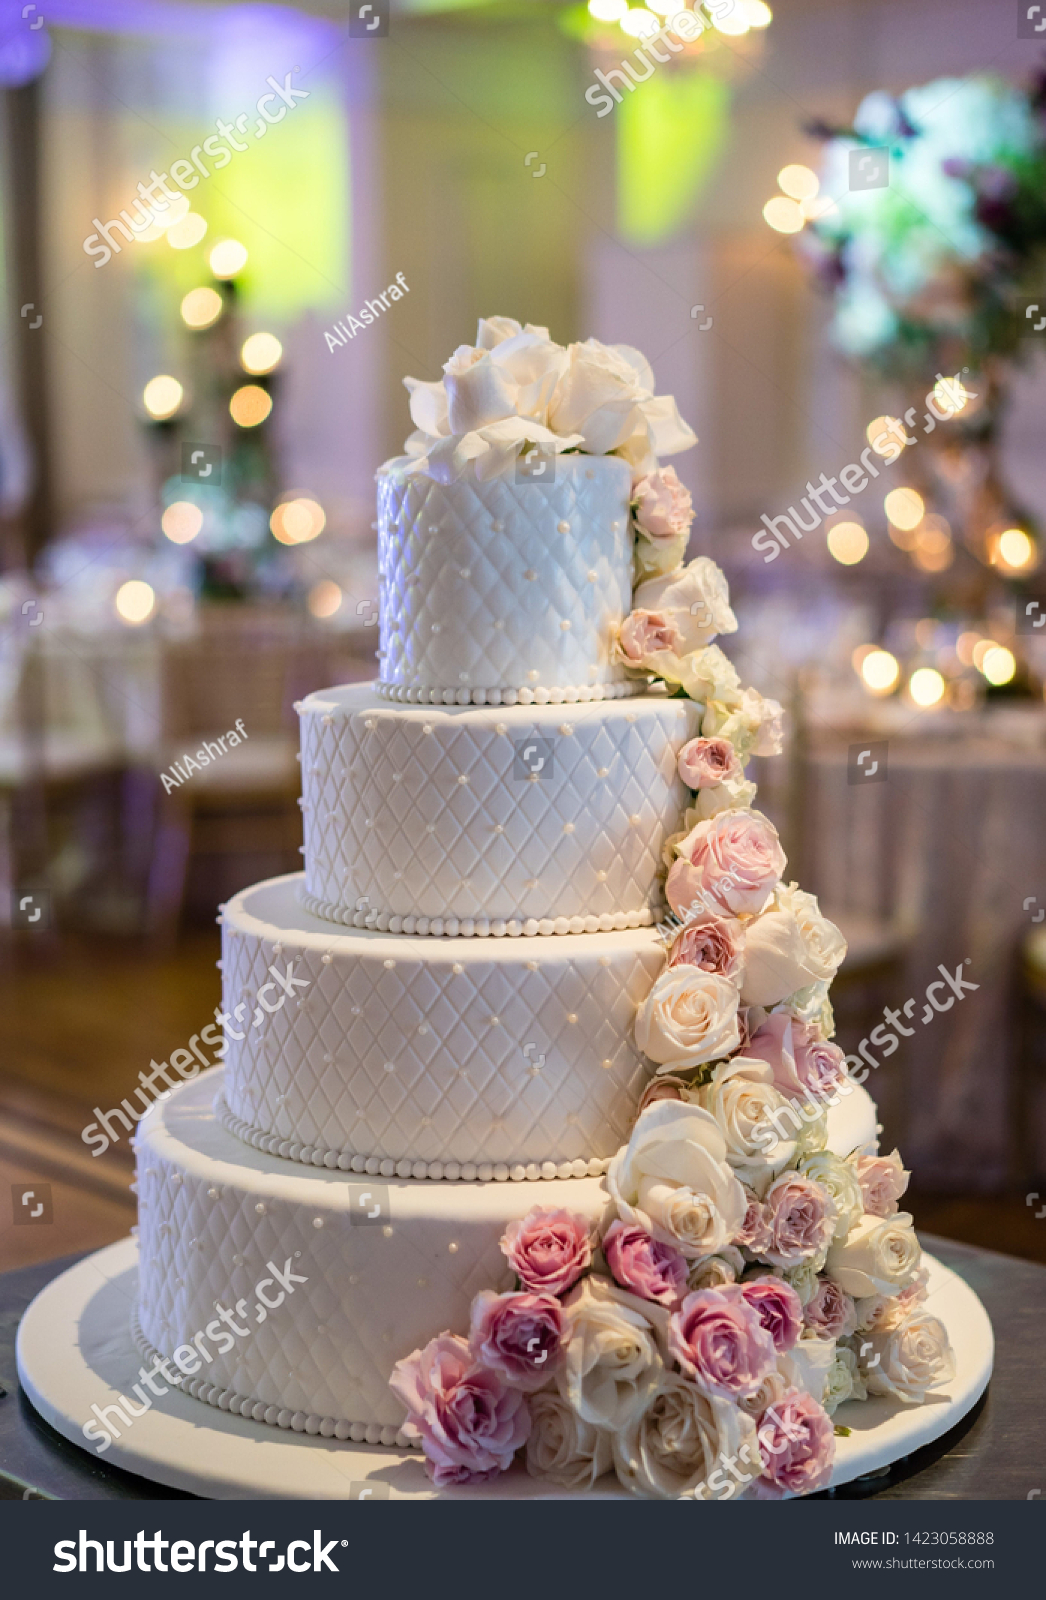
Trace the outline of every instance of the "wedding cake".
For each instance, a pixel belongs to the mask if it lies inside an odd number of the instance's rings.
[[[542,329],[492,317],[431,384],[407,378],[415,433],[379,473],[380,679],[310,695],[300,709],[305,872],[250,887],[222,908],[223,1066],[172,1092],[141,1121],[137,1142],[140,1266],[134,1331],[141,1352],[198,1400],[278,1428],[399,1449],[420,1447],[437,1487],[496,1477],[516,1460],[562,1490],[584,1490],[609,1471],[636,1494],[708,1498],[812,1492],[830,1479],[836,1406],[872,1391],[914,1404],[952,1372],[946,1332],[929,1313],[899,1157],[879,1155],[874,1106],[834,1043],[828,988],[846,947],[813,898],[786,880],[786,858],[743,770],[748,757],[780,749],[781,707],[742,685],[714,638],[737,628],[721,572],[705,557],[683,564],[692,515],[688,493],[660,458],[697,442],[637,350],[590,341],[563,349]]]

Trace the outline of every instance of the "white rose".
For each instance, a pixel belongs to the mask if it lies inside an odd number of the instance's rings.
[[[557,1378],[558,1392],[585,1424],[617,1433],[647,1408],[664,1372],[653,1322],[636,1310],[637,1300],[603,1280],[584,1279],[564,1300],[567,1324],[565,1356]]]
[[[493,349],[497,345],[507,339],[524,331],[516,319],[497,316],[490,318],[479,318],[476,342],[477,347],[487,350]],[[534,329],[536,331],[547,335],[547,329]]]
[[[920,1263],[921,1251],[910,1213],[899,1213],[894,1217],[883,1219],[865,1213],[854,1226],[847,1239],[830,1247],[825,1270],[844,1290],[856,1299],[878,1295],[894,1295],[914,1280]]]
[[[566,352],[548,339],[546,330],[529,328],[498,342],[492,351],[461,345],[444,368],[448,407],[448,425],[451,435],[464,435],[510,417],[533,419],[545,427],[552,391],[566,365]]]
[[[689,541],[689,530],[669,540],[651,538],[640,531],[637,535],[634,556],[635,581],[637,585],[648,580],[676,572],[683,560]]]
[[[773,1006],[814,983],[831,981],[846,952],[846,943],[839,929],[821,914],[815,896],[778,884],[770,907],[747,926],[746,967],[742,993],[743,1003]]]
[[[795,1141],[777,1136],[774,1130],[782,1125],[781,1117],[776,1123],[770,1119],[786,1105],[785,1098],[774,1088],[772,1069],[765,1061],[738,1055],[715,1068],[711,1081],[696,1091],[697,1102],[713,1115],[726,1140],[727,1161],[740,1180],[761,1196],[772,1179],[793,1161],[795,1151]]]
[[[834,1014],[828,995],[830,981],[824,980],[809,985],[793,993],[784,1001],[773,1007],[773,1011],[785,1013],[806,1026],[821,1039],[830,1040],[835,1035]]]
[[[734,746],[741,761],[746,762],[750,756],[772,756],[780,753],[783,747],[784,710],[778,701],[762,696],[755,688],[748,687],[743,692],[739,706],[717,702],[717,697],[711,696],[702,723],[702,734],[707,737],[726,737]]]
[[[801,1108],[802,1124],[796,1135],[796,1161],[823,1150],[827,1147],[828,1133],[828,1118],[827,1109],[822,1103],[806,1101]]]
[[[734,667],[718,645],[710,644],[702,647],[683,657],[679,666],[678,681],[691,699],[702,703],[714,699],[728,702],[740,693],[740,680]]]
[[[567,347],[568,365],[557,386],[549,412],[550,425],[557,433],[581,433],[586,451],[601,454],[620,449],[634,465],[646,465],[646,457],[671,454],[690,447],[697,438],[679,416],[672,396],[655,397],[652,368],[640,352],[626,345],[607,346],[593,339]]]
[[[526,1445],[526,1467],[531,1476],[550,1480],[562,1487],[574,1490],[590,1489],[596,1480],[613,1466],[611,1434],[583,1420],[564,1397],[556,1391],[545,1390],[527,1397],[532,1426]]]
[[[742,776],[728,777],[725,781],[698,790],[694,797],[694,806],[688,810],[688,817],[693,814],[692,828],[699,821],[708,820],[722,811],[730,809],[751,809],[758,788],[755,783],[747,780]]]
[[[688,654],[708,644],[718,635],[737,631],[737,621],[729,603],[729,591],[726,579],[717,565],[707,557],[698,557],[685,567],[639,585],[633,599],[634,608],[672,614],[684,639],[679,654]],[[734,673],[735,693],[740,704],[739,684]]]
[[[743,1188],[726,1161],[726,1140],[714,1118],[700,1107],[677,1101],[658,1101],[645,1108],[638,1116],[629,1141],[612,1159],[605,1182],[622,1218],[641,1226],[662,1242],[676,1247],[692,1261],[720,1251],[740,1229],[748,1207]]]
[[[816,1257],[784,1270],[781,1275],[796,1291],[804,1308],[811,1301],[817,1292],[820,1268]]]
[[[738,1400],[739,1407],[758,1420],[769,1407],[782,1399],[792,1385],[790,1378],[781,1370],[779,1357],[778,1365],[771,1369],[753,1395]]]
[[[792,1350],[778,1357],[778,1366],[791,1385],[803,1390],[819,1403],[823,1403],[827,1379],[835,1358],[836,1339],[802,1337]]]
[[[737,1017],[738,998],[736,985],[728,978],[683,964],[662,971],[638,1009],[635,1025],[636,1046],[664,1071],[684,1069],[726,1056],[740,1044]]]
[[[738,1492],[739,1479],[720,1467],[726,1461],[740,1464],[741,1483],[760,1474],[762,1467],[754,1419],[729,1401],[707,1396],[678,1374],[666,1373],[648,1409],[613,1439],[614,1466],[620,1483],[636,1495],[665,1499],[688,1497],[729,1499]],[[718,1467],[722,1483],[712,1482]]]
[[[856,1173],[851,1165],[826,1149],[821,1149],[814,1153],[805,1154],[797,1161],[797,1169],[821,1184],[831,1195],[839,1214],[833,1242],[843,1242],[855,1224],[864,1213],[863,1195]]]
[[[687,1276],[687,1288],[691,1293],[701,1289],[714,1288],[737,1282],[744,1270],[745,1262],[740,1250],[734,1246],[726,1246],[720,1253],[706,1257],[694,1263]]]
[[[821,1403],[827,1414],[832,1417],[838,1406],[849,1400],[866,1400],[867,1389],[858,1365],[857,1358],[852,1350],[844,1346],[837,1346],[833,1361],[827,1372]]]
[[[862,1357],[862,1368],[869,1393],[889,1396],[910,1404],[923,1403],[929,1390],[954,1379],[956,1371],[954,1354],[943,1322],[917,1306],[892,1328],[870,1330],[868,1340],[873,1348]]]

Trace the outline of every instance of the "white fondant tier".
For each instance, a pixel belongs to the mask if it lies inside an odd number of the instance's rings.
[[[394,1444],[404,1409],[386,1387],[393,1365],[443,1329],[466,1330],[471,1298],[482,1287],[511,1288],[512,1274],[497,1244],[507,1223],[537,1204],[566,1207],[600,1221],[609,1203],[601,1179],[532,1184],[434,1184],[349,1178],[339,1172],[305,1171],[243,1145],[219,1124],[211,1105],[224,1073],[217,1069],[176,1090],[140,1122],[137,1140],[140,1263],[138,1321],[142,1338],[167,1357],[196,1340],[198,1371],[186,1373],[185,1391],[256,1417],[302,1431]],[[233,1347],[221,1354],[219,1304],[235,1317],[246,1336],[228,1334]],[[286,1293],[268,1263],[301,1279]]]
[[[609,1201],[602,1178],[545,1183],[430,1183],[303,1170],[243,1144],[219,1124],[212,1105],[228,1069],[214,1069],[175,1090],[141,1120],[136,1142],[139,1207],[139,1292],[137,1320],[140,1341],[169,1358],[179,1351],[186,1392],[213,1405],[300,1432],[393,1445],[404,1413],[386,1385],[394,1363],[442,1331],[466,1332],[472,1297],[482,1288],[512,1288],[512,1277],[498,1243],[507,1223],[537,1205],[567,1208],[600,1224],[609,1219]],[[829,1115],[829,1146],[841,1155],[874,1135],[875,1109],[865,1090],[856,1088],[850,1100]],[[243,1332],[224,1336],[219,1307],[232,1315]]]
[[[659,903],[664,838],[680,828],[690,794],[677,774],[677,753],[699,730],[701,709],[689,700],[661,695],[575,706],[391,707],[369,687],[352,685],[315,693],[300,704],[305,864],[304,902],[316,914],[345,924],[400,932],[511,933],[597,932],[649,923]]]
[[[515,470],[480,483],[472,470],[448,485],[392,465],[378,473],[379,576],[381,583],[381,679],[385,684],[453,690],[583,687],[625,681],[628,674],[609,660],[612,632],[632,607],[633,537],[630,518],[631,470],[618,458],[572,455],[554,461],[554,479],[516,481]]]
[[[274,1139],[271,1149],[316,1163],[343,1157],[424,1164],[428,1177],[467,1163],[505,1164],[507,1176],[523,1169],[609,1158],[625,1138],[652,1066],[638,1053],[633,1036],[634,1013],[663,965],[663,946],[653,928],[557,939],[424,939],[364,930],[347,932],[304,911],[297,898],[297,874],[251,887],[228,902],[223,911],[223,983],[226,1051],[225,1097],[232,1119]],[[286,997],[275,976],[290,971],[294,997]]]

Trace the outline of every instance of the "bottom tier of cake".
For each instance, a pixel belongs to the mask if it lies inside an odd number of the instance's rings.
[[[568,1209],[602,1224],[610,1204],[604,1179],[588,1177],[550,1181],[438,1183],[347,1174],[336,1169],[301,1169],[241,1142],[221,1124],[213,1109],[225,1073],[217,1068],[175,1090],[141,1120],[137,1139],[140,1269],[135,1336],[149,1364],[165,1359],[164,1377],[203,1401],[286,1428],[385,1445],[397,1444],[404,1411],[387,1386],[393,1365],[443,1330],[466,1333],[472,1298],[481,1289],[509,1290],[514,1279],[498,1244],[507,1224],[537,1206]],[[829,1145],[842,1155],[875,1139],[875,1109],[865,1090],[857,1089],[829,1114]]]
[[[140,1265],[138,1336],[143,1354],[166,1356],[170,1371],[185,1373],[181,1389],[229,1409],[298,1430],[389,1445],[396,1443],[403,1408],[387,1387],[393,1365],[442,1330],[467,1331],[470,1301],[480,1288],[512,1288],[513,1278],[498,1243],[507,1223],[535,1206],[563,1207],[601,1221],[609,1201],[601,1178],[512,1183],[441,1183],[351,1176],[336,1170],[302,1169],[245,1145],[222,1127],[212,1107],[224,1073],[218,1068],[176,1090],[141,1121],[137,1141]]]

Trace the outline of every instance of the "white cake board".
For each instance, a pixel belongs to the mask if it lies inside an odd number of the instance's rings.
[[[368,1480],[390,1499],[565,1499],[565,1491],[531,1478],[518,1464],[494,1483],[437,1492],[428,1480],[419,1454],[295,1434],[218,1410],[171,1389],[104,1451],[101,1459],[163,1485],[213,1499],[354,1499]],[[95,1253],[49,1283],[27,1309],[18,1332],[17,1355],[20,1382],[37,1410],[54,1429],[81,1448],[97,1450],[81,1429],[92,1417],[92,1403],[102,1408],[133,1392],[141,1360],[130,1335],[130,1318],[136,1292],[137,1241],[130,1237]],[[956,1355],[957,1375],[946,1393],[933,1393],[923,1406],[907,1406],[879,1397],[840,1406],[833,1419],[854,1431],[838,1440],[832,1487],[880,1470],[949,1432],[975,1404],[990,1381],[994,1342],[989,1319],[977,1296],[961,1278],[930,1255],[923,1256],[929,1271],[929,1305],[947,1326]],[[586,1498],[629,1498],[612,1477],[605,1477]]]

